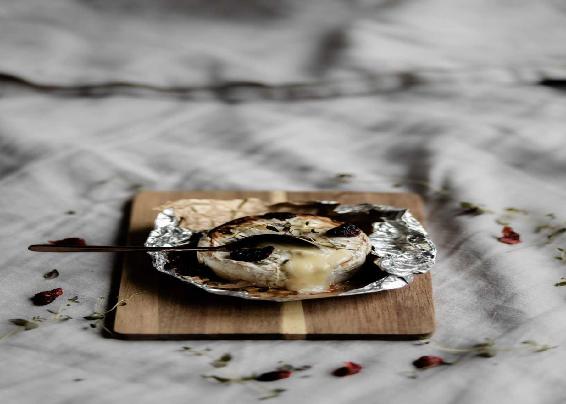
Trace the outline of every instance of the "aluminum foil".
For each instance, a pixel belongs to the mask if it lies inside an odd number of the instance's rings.
[[[269,211],[291,211],[297,213],[312,213],[331,217],[339,221],[355,223],[367,233],[372,245],[372,250],[365,265],[369,268],[365,270],[364,275],[333,286],[331,291],[316,293],[302,293],[278,289],[262,288],[247,284],[223,280],[215,276],[195,261],[180,259],[178,254],[161,252],[150,252],[154,267],[159,271],[212,293],[256,300],[280,301],[279,302],[372,293],[404,287],[412,281],[414,276],[428,272],[435,262],[436,248],[424,228],[409,211],[388,206],[372,204],[342,204],[332,201],[317,201],[300,203],[282,203],[269,206]],[[153,247],[177,246],[191,243],[197,235],[195,231],[179,226],[180,221],[173,209],[165,209],[157,215],[154,229],[149,235],[145,245]]]

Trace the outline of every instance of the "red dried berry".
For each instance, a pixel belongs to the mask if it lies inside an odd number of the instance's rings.
[[[285,370],[281,369],[282,370],[279,370],[263,373],[259,375],[255,378],[256,381],[263,382],[268,382],[289,378],[292,374],[293,373],[289,370]]]
[[[516,244],[521,242],[519,233],[515,232],[512,228],[508,226],[504,226],[502,229],[502,237],[499,237],[498,240],[499,241],[506,244]]]
[[[52,290],[40,292],[34,295],[31,299],[34,305],[41,306],[49,304],[55,300],[59,296],[63,295],[63,288],[57,288]]]
[[[338,226],[327,231],[326,234],[329,237],[353,237],[357,236],[361,233],[361,229],[355,225],[350,223],[345,223]]]
[[[59,240],[50,240],[49,243],[50,244],[58,246],[79,247],[84,246],[86,245],[86,241],[84,239],[80,238],[72,237],[74,238],[67,238]]]
[[[335,369],[332,374],[337,377],[343,377],[353,375],[358,373],[362,370],[362,366],[356,363],[352,362],[345,362],[344,366],[339,368]]]
[[[435,367],[446,364],[442,357],[435,356],[421,356],[421,357],[414,361],[413,362],[413,366],[419,369],[426,369]]]

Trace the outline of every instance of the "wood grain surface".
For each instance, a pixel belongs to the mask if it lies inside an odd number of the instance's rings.
[[[434,329],[434,312],[430,274],[420,275],[408,286],[400,289],[365,295],[282,303],[254,301],[210,294],[159,272],[153,269],[150,258],[147,254],[129,254],[125,256],[119,291],[119,299],[128,299],[127,305],[118,307],[115,318],[114,331],[117,336],[130,339],[195,339],[206,338],[229,339],[276,339],[411,339],[430,335]],[[371,202],[407,208],[422,222],[424,218],[422,201],[417,195],[408,193],[366,193],[354,192],[216,191],[191,191],[187,192],[143,192],[137,195],[133,203],[130,221],[129,244],[143,244],[152,226],[157,213],[154,208],[165,202],[185,198],[228,199],[256,197],[271,202],[324,199],[350,203]]]

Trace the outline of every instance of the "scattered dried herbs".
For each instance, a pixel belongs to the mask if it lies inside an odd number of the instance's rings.
[[[100,320],[105,318],[105,314],[95,312],[87,316],[84,316],[83,319],[88,320]]]
[[[521,242],[519,233],[515,232],[510,226],[504,226],[502,229],[502,236],[497,238],[499,242],[507,244],[516,244]]]
[[[265,400],[278,397],[279,396],[284,392],[286,391],[286,389],[278,388],[277,388],[269,391],[269,394],[265,396],[259,398],[259,400]]]
[[[537,342],[533,340],[527,340],[520,342],[523,344],[527,346],[535,352],[542,352],[547,351],[551,349],[557,348],[557,346],[553,346],[546,344],[540,344]]]
[[[236,383],[245,381],[249,380],[253,380],[253,378],[228,378],[215,375],[202,375],[203,378],[207,379],[211,379],[216,381],[220,383]]]
[[[78,296],[74,296],[72,297],[67,300],[68,302],[67,306],[68,305],[71,305],[68,303],[79,303]]]
[[[553,227],[552,225],[548,224],[542,224],[544,225],[540,225],[536,227],[535,227],[534,231],[535,233],[539,233],[543,231],[543,230],[552,229]]]
[[[549,234],[547,235],[547,239],[550,240],[551,240],[560,235],[566,232],[566,227],[562,227],[554,230]]]
[[[52,290],[40,292],[34,295],[31,299],[34,305],[39,306],[46,305],[52,303],[55,299],[63,294],[63,288],[57,288]]]
[[[494,341],[487,339],[486,341],[482,343],[476,344],[472,347],[473,351],[478,356],[486,358],[490,358],[495,356],[497,352]]]
[[[507,216],[501,216],[503,217],[496,218],[495,221],[498,224],[503,226],[507,226],[510,225],[510,218]]]
[[[297,372],[305,371],[310,369],[313,367],[310,365],[295,366],[288,364],[286,364],[282,362],[278,362],[281,364],[278,368],[278,370],[287,370]]]
[[[557,248],[557,250],[559,253],[560,254],[554,257],[554,258],[563,262],[566,262],[566,249],[562,248]]]
[[[115,310],[117,307],[126,305],[128,301],[132,298],[137,295],[142,294],[142,292],[136,292],[125,298],[120,300],[109,309],[105,311],[103,310],[104,297],[98,297],[94,312],[89,315],[83,317],[84,320],[95,321],[95,322],[90,324],[90,328],[97,328],[100,324],[104,330],[111,333],[111,331],[104,327],[103,321],[106,317],[107,314]]]
[[[341,377],[350,376],[358,373],[362,371],[362,366],[354,362],[344,362],[344,366],[338,368],[333,371],[332,374],[337,377]]]
[[[458,215],[463,215],[478,216],[487,213],[492,213],[492,211],[485,208],[480,205],[469,202],[463,202],[460,202],[460,206],[461,210]]]
[[[511,213],[517,213],[525,215],[528,215],[529,213],[527,210],[513,207],[508,207],[503,209],[506,210],[504,211]]]
[[[37,321],[32,321],[25,319],[20,319],[10,319],[9,321],[13,324],[22,327],[25,331],[37,328],[39,325]]]
[[[228,353],[225,353],[220,357],[216,359],[210,363],[212,367],[218,368],[222,368],[227,366],[232,359],[232,355]]]
[[[335,181],[339,183],[349,183],[354,177],[354,175],[350,173],[339,173],[335,175]]]
[[[53,269],[53,270],[47,272],[42,276],[46,279],[54,279],[58,277],[60,275],[58,270],[57,269]]]

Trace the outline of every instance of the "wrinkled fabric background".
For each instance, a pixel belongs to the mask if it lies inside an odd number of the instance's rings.
[[[73,319],[64,322],[46,321],[37,329],[11,334],[0,341],[0,403],[121,403],[254,402],[272,388],[288,389],[272,402],[382,403],[563,403],[566,399],[563,377],[566,370],[566,287],[554,287],[566,273],[566,263],[555,258],[558,247],[566,248],[566,234],[548,239],[533,228],[549,221],[548,212],[556,215],[552,225],[563,226],[566,219],[566,91],[566,5],[561,1],[452,0],[314,1],[90,0],[16,1],[0,1],[0,229],[1,251],[0,336],[18,330],[8,319],[50,315],[45,308],[58,309],[64,298],[46,307],[33,307],[28,298],[38,291],[62,286],[67,298],[78,294],[80,303],[65,309]],[[121,341],[106,337],[81,317],[92,313],[98,296],[115,299],[117,260],[109,254],[53,255],[26,252],[27,244],[78,235],[94,245],[123,241],[125,206],[138,189],[329,189],[418,192],[426,199],[429,230],[440,251],[433,277],[438,326],[431,345],[384,341]],[[460,348],[483,342],[488,337],[501,349],[494,358],[465,357],[456,364],[410,374],[413,360],[428,353],[456,359],[437,345]],[[306,378],[295,377],[270,384],[219,384],[202,379],[203,373],[233,377],[273,370],[280,360],[297,366],[313,365]],[[526,209],[529,214],[514,214],[511,220],[524,242],[513,247],[496,242],[502,226],[494,222],[506,206]],[[180,350],[186,344],[196,349],[210,348],[212,358],[229,351],[235,357],[227,368],[213,369],[208,358],[192,356]],[[219,96],[218,86],[251,82],[251,94],[235,101]],[[339,380],[328,374],[346,360],[363,364],[363,373]],[[475,217],[458,215],[460,201],[480,203],[494,212]],[[310,88],[308,97],[264,95],[296,83]],[[520,343],[527,339],[557,347],[544,352],[533,352]],[[199,96],[180,97],[175,88],[199,88]],[[134,94],[114,84],[122,82],[147,88]],[[55,267],[62,274],[55,280],[44,280],[42,275]],[[340,172],[354,175],[350,181],[340,184],[333,179]]]

